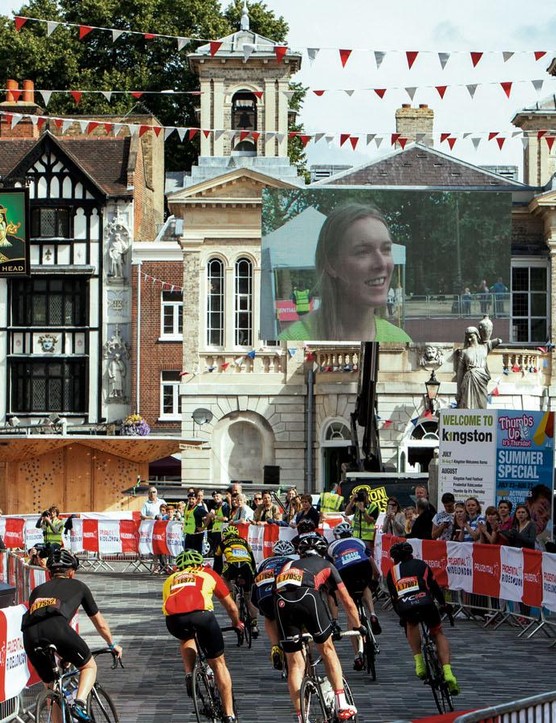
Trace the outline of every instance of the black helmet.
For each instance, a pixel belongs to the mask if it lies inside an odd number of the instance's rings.
[[[400,542],[393,545],[390,549],[390,556],[396,564],[402,561],[410,559],[413,557],[413,548],[409,542]]]
[[[328,545],[328,544],[324,537],[315,532],[310,532],[300,536],[297,545],[298,553],[302,556],[313,554],[325,555]]]
[[[79,563],[77,557],[67,550],[63,548],[56,548],[51,550],[46,563],[46,568],[52,572],[56,572],[71,569],[77,570]]]
[[[299,535],[305,534],[307,533],[314,532],[316,529],[315,523],[309,519],[302,519],[297,526],[297,531]]]

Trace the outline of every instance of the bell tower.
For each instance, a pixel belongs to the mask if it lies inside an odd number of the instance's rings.
[[[188,57],[191,70],[200,77],[200,118],[201,138],[200,157],[225,158],[233,157],[254,158],[287,158],[289,99],[289,79],[301,66],[301,54],[290,51],[287,47],[250,31],[250,21],[246,2],[244,2],[240,30],[228,36],[201,46]],[[260,165],[255,161],[252,165]]]

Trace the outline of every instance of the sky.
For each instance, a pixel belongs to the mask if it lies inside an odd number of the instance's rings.
[[[289,23],[288,46],[302,53],[302,70],[293,78],[309,88],[300,119],[308,133],[320,133],[337,136],[329,144],[325,138],[306,147],[309,163],[358,165],[391,151],[390,134],[395,132],[395,110],[404,103],[427,104],[435,111],[435,148],[473,164],[522,165],[523,147],[520,137],[510,137],[517,130],[510,122],[516,112],[556,93],[556,80],[545,71],[556,52],[556,3],[552,0],[536,0],[533,14],[528,15],[522,0],[467,0],[457,3],[453,0],[394,0],[266,0],[267,6]],[[355,150],[347,143],[339,147],[339,133],[356,134],[360,139]],[[7,15],[21,7],[21,0],[2,0],[2,13]],[[439,139],[440,133],[458,134],[453,149]],[[488,141],[485,134],[497,132],[506,139],[501,150],[495,140]],[[412,67],[408,68],[405,51],[420,51]],[[379,148],[373,139],[367,146],[367,134],[386,135]],[[342,69],[339,48],[353,50]],[[470,52],[485,53],[475,68],[471,61]],[[449,60],[443,70],[437,53],[450,53]],[[509,99],[499,83],[513,82]],[[315,60],[309,60],[307,48],[320,48]],[[377,70],[374,53],[387,53]],[[442,100],[434,86],[446,85],[447,89]],[[536,62],[533,51],[546,51],[546,55]],[[477,83],[474,99],[466,87]],[[543,87],[537,91],[532,81],[543,80]],[[383,100],[373,91],[387,88]],[[502,51],[515,54],[504,63]],[[157,28],[137,28],[138,31],[156,32]],[[405,88],[416,88],[412,100]],[[326,90],[320,98],[312,90]],[[472,137],[481,139],[476,149]]]

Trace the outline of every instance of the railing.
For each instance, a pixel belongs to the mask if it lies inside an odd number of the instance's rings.
[[[454,719],[454,723],[513,723],[517,721],[525,721],[533,723],[548,723],[556,720],[556,691],[538,695],[487,708],[462,715]]]
[[[480,317],[485,314],[489,314],[492,318],[508,317],[510,312],[510,294],[451,294],[417,295],[407,296],[404,301],[403,310],[400,310],[402,320],[425,318],[451,318]],[[395,311],[395,318],[399,312]]]
[[[286,364],[283,350],[279,347],[274,350],[270,350],[251,352],[200,352],[200,374],[218,373],[235,374],[279,374],[284,373]]]

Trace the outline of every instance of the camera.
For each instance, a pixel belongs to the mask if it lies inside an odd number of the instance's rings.
[[[356,495],[356,501],[359,502],[365,502],[366,500],[366,495],[364,491],[358,491]]]
[[[50,513],[49,511],[45,511],[42,513],[42,517],[44,518],[48,518],[50,517]]]

